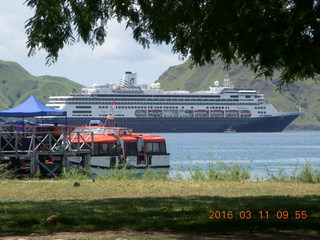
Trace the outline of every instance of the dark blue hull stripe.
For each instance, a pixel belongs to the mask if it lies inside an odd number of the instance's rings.
[[[116,118],[116,125],[118,126],[131,128],[135,132],[154,132],[158,133],[165,132],[223,132],[225,129],[230,127],[238,132],[281,132],[285,128],[300,115],[300,113],[287,115],[270,117],[248,118],[120,118]],[[70,125],[87,125],[90,120],[96,119],[105,122],[105,118],[68,118],[66,122]],[[65,118],[56,118],[52,119],[46,118],[43,123],[51,123],[56,121],[62,124],[65,124],[66,120]],[[42,121],[40,118],[38,122]]]

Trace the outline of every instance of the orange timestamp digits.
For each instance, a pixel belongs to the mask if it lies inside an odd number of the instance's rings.
[[[209,217],[207,217],[211,220],[228,219],[238,219],[242,220],[257,219],[264,219],[275,218],[280,220],[284,219],[293,219],[302,220],[307,219],[308,216],[307,211],[294,211],[280,210],[276,212],[264,211],[253,212],[249,210],[246,211],[244,210],[238,212],[232,211],[221,211],[217,210],[215,211],[209,211]]]

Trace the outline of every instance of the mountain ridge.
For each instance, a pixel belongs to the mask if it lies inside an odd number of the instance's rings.
[[[77,92],[81,90],[82,85],[63,77],[51,76],[47,75],[43,76],[33,76],[26,70],[22,66],[15,62],[6,61],[0,60],[0,110],[11,108],[19,104],[25,100],[31,95],[33,95],[37,98],[44,103],[48,103],[48,97],[57,93],[62,94],[68,94],[71,92]]]

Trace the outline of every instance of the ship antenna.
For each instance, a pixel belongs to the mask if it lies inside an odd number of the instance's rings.
[[[230,88],[231,86],[230,81],[229,74],[225,74],[224,81],[224,87],[226,88]]]
[[[225,74],[224,81],[224,88],[234,88],[234,85],[231,85],[231,80],[230,82],[229,74]]]

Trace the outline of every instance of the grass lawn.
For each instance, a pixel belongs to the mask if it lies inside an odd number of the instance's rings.
[[[201,235],[220,234],[227,232],[258,232],[262,234],[273,232],[288,232],[295,234],[317,234],[320,228],[320,184],[277,182],[240,182],[176,181],[146,180],[79,180],[80,186],[74,187],[75,180],[6,180],[0,180],[0,237],[10,233],[18,234],[37,233],[92,231],[110,231],[159,232],[176,233],[185,236],[190,236],[196,233]]]

